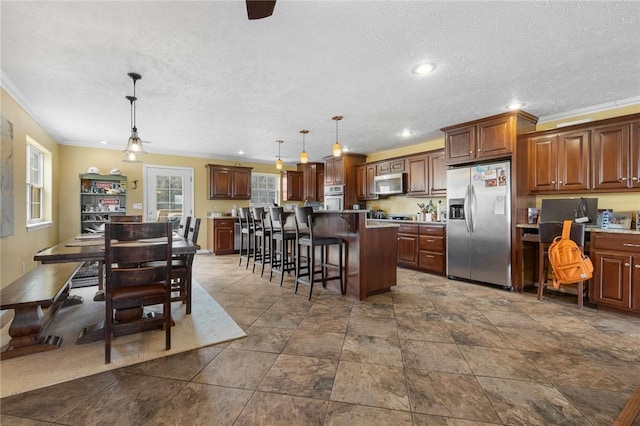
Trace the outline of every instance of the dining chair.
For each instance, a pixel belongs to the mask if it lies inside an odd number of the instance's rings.
[[[298,206],[295,208],[296,240],[295,284],[294,293],[297,293],[299,283],[309,284],[309,300],[311,300],[314,282],[321,282],[324,288],[328,280],[340,280],[341,295],[345,293],[343,274],[343,238],[336,236],[318,235],[314,229],[314,215],[313,208],[309,206],[302,207]],[[330,246],[338,246],[338,264],[330,264],[328,250]],[[315,252],[316,248],[320,248],[320,256],[319,269],[317,269]],[[338,274],[333,276],[327,276],[327,269],[332,269],[337,270]],[[317,273],[321,275],[321,278],[316,278]],[[303,247],[306,253],[302,253]]]
[[[191,218],[191,216],[181,216],[180,220],[178,224],[177,234],[184,238],[186,238],[189,230],[189,226]]]
[[[160,326],[165,330],[165,350],[171,349],[171,265],[172,233],[171,224],[167,222],[137,223],[126,222],[122,223],[106,223],[105,228],[105,262],[106,266],[104,335],[105,343],[105,363],[111,363],[111,345],[113,337],[123,334],[141,331]],[[162,315],[143,316],[143,306],[162,305]]]
[[[129,222],[127,223],[136,222],[142,222],[142,215],[111,215],[108,220],[112,223],[116,223]]]
[[[555,221],[539,222],[538,280],[537,297],[540,301],[543,297],[550,265],[548,259],[548,250],[555,237],[562,236],[563,222]],[[584,252],[585,248],[585,225],[582,223],[574,223],[571,224],[570,239],[575,242],[578,247]],[[584,282],[580,281],[577,286],[578,308],[583,309]]]

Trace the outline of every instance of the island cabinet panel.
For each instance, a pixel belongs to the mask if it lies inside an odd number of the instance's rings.
[[[589,147],[590,131],[577,131],[557,134],[545,135],[529,139],[529,188],[531,193],[572,192],[581,192],[589,189]]]
[[[640,235],[634,234],[593,232],[591,236],[591,257],[594,264],[594,276],[590,283],[590,293],[593,297],[593,301],[600,306],[616,308],[640,313]]]
[[[228,199],[249,200],[251,197],[251,172],[252,168],[246,167],[238,167],[209,164],[205,166],[209,169],[209,184],[208,199]]]
[[[485,161],[494,159],[511,157],[515,149],[518,135],[535,130],[536,117],[523,111],[516,111],[488,117],[483,119],[452,126],[442,129],[445,134],[445,148],[446,164],[453,165]]]

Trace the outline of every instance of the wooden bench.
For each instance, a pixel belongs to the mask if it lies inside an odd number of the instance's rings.
[[[44,264],[36,267],[1,290],[0,297],[0,310],[14,309],[15,315],[9,329],[10,340],[0,353],[0,359],[6,359],[33,353],[58,349],[62,342],[62,338],[58,336],[44,336],[43,333],[62,304],[68,299],[71,279],[81,266],[83,262]],[[74,303],[82,303],[81,298],[76,298]]]

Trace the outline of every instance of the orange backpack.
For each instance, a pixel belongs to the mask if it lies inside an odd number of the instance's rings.
[[[563,224],[562,236],[555,237],[548,250],[548,257],[554,273],[553,286],[556,290],[563,284],[569,284],[587,280],[592,277],[594,269],[590,258],[584,255],[582,251],[575,242],[570,239],[570,235],[572,220],[565,220]]]

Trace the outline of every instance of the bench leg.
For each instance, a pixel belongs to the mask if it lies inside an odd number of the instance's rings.
[[[43,311],[40,305],[15,309],[15,316],[9,328],[9,334],[12,338],[5,349],[0,354],[0,359],[7,359],[28,354],[41,352],[58,349],[62,343],[62,338],[58,336],[41,336],[40,334],[43,330],[43,326],[47,315]],[[49,310],[55,307],[51,306]]]

